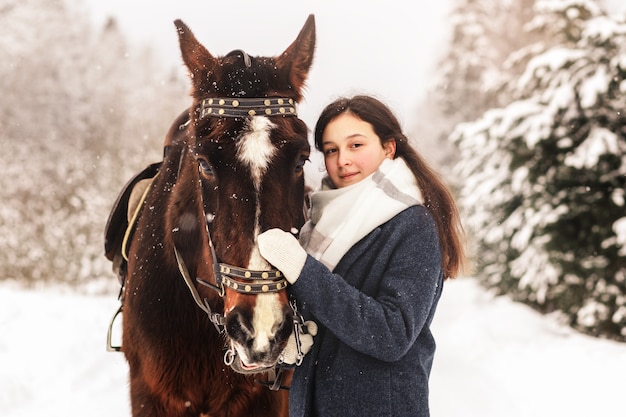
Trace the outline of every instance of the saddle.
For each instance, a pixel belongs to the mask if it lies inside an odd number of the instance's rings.
[[[113,263],[113,270],[118,273],[123,257],[122,255],[124,238],[136,212],[148,187],[158,172],[162,162],[158,162],[150,165],[130,179],[124,186],[117,198],[111,210],[105,229],[105,257]]]

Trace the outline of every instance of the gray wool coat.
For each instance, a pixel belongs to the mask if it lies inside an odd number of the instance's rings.
[[[350,249],[332,272],[309,255],[299,278],[290,289],[305,320],[314,320],[319,328],[314,344],[301,365],[295,369],[290,392],[290,417],[394,416],[429,416],[429,394],[428,381],[436,345],[430,327],[443,286],[440,249],[436,226],[430,212],[422,206],[412,206],[374,230]]]

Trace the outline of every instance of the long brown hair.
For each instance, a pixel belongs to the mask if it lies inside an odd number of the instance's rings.
[[[371,124],[375,132],[380,138],[382,143],[392,139],[396,140],[396,149],[395,158],[402,157],[413,173],[424,198],[424,204],[434,217],[438,231],[442,256],[442,266],[445,278],[456,277],[467,272],[468,264],[465,246],[464,233],[456,203],[450,190],[441,177],[409,143],[408,139],[402,131],[400,124],[397,118],[387,106],[376,98],[369,96],[358,95],[351,98],[339,98],[327,106],[322,112],[315,126],[315,147],[322,152],[322,136],[327,125],[340,114],[348,112],[366,122]]]

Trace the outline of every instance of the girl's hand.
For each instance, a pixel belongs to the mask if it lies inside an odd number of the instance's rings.
[[[261,254],[266,260],[276,268],[280,270],[290,284],[294,284],[300,275],[307,258],[307,253],[300,245],[297,239],[292,234],[276,228],[267,231],[259,235],[257,239],[258,247]]]

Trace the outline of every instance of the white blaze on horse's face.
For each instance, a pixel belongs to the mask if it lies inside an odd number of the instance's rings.
[[[267,117],[255,116],[250,119],[246,131],[237,143],[237,157],[241,163],[249,167],[256,194],[260,195],[263,178],[277,150],[270,140],[270,133],[275,126]],[[254,313],[252,320],[252,327],[255,333],[252,350],[258,352],[267,351],[276,331],[277,323],[281,323],[284,314],[277,294],[273,293],[257,295]],[[270,269],[270,265],[260,254],[256,245],[252,249],[247,268],[258,270]],[[255,223],[254,238],[259,234],[259,219],[261,214],[260,199],[256,197]],[[244,349],[237,349],[242,360],[251,365]]]
[[[250,119],[247,131],[237,143],[237,157],[243,164],[248,166],[250,170],[252,179],[257,197],[261,190],[261,185],[263,177],[277,150],[270,140],[270,135],[271,131],[275,126],[267,117],[255,116]],[[269,264],[261,257],[256,244],[251,253],[249,261],[248,268],[257,270],[270,269]],[[259,234],[259,220],[261,212],[260,204],[260,200],[257,198],[256,202],[254,239]]]
[[[270,140],[270,132],[275,125],[266,117],[255,116],[251,118],[248,124],[248,130],[237,143],[237,156],[239,160],[250,168],[254,185],[257,192],[259,192],[263,175],[266,171],[276,151],[275,147]]]

